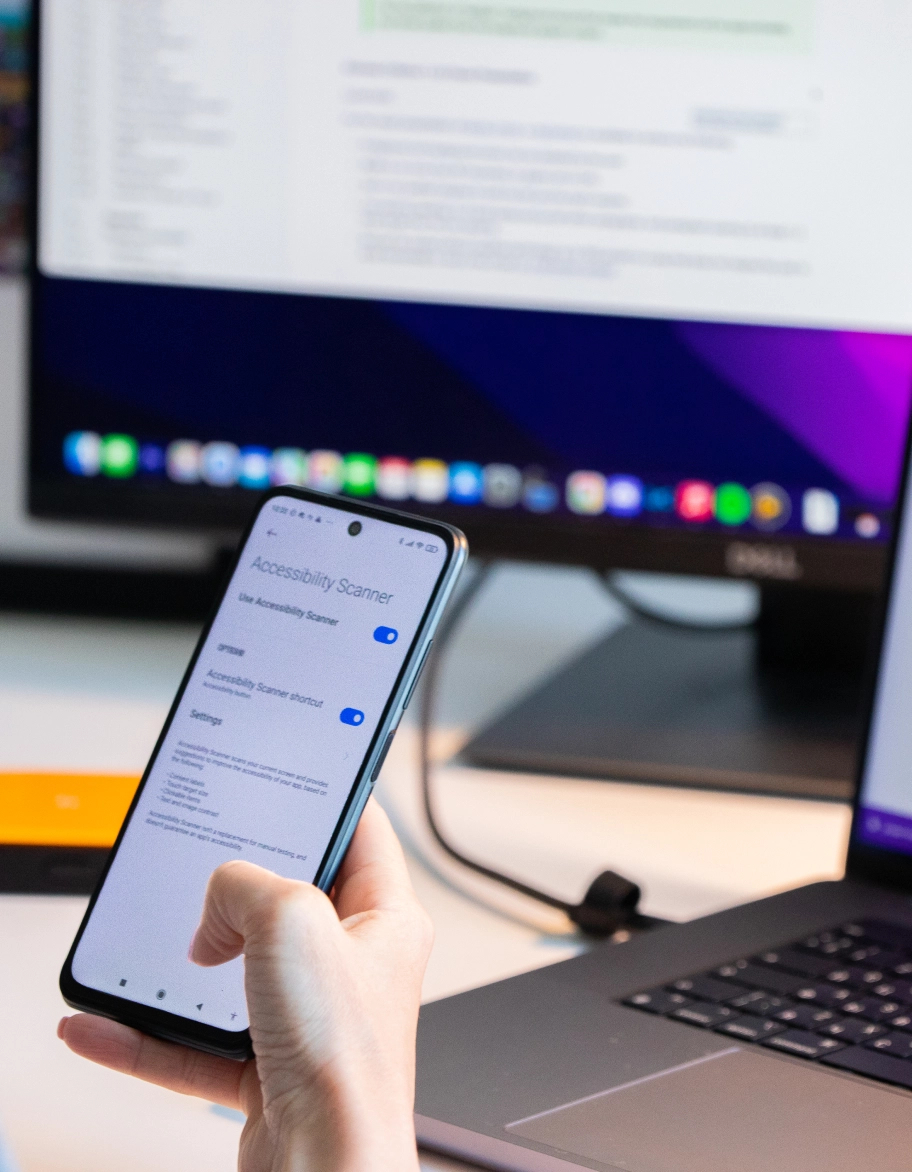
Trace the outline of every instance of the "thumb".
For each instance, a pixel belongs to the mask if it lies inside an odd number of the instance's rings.
[[[200,923],[191,942],[188,958],[194,963],[207,967],[219,965],[235,958],[243,952],[247,939],[266,921],[271,921],[278,906],[308,885],[282,878],[267,870],[245,861],[234,860],[221,865],[213,872],[208,884]]]

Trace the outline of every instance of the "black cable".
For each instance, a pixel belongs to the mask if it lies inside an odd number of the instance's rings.
[[[613,571],[598,573],[600,583],[609,595],[635,617],[651,624],[683,631],[708,634],[736,632],[754,629],[757,624],[757,617],[737,621],[707,622],[678,618],[654,610],[644,605],[617,584]]]
[[[489,579],[495,563],[487,560],[476,563],[475,575],[451,605],[439,627],[424,669],[420,702],[419,741],[421,786],[425,816],[433,837],[443,851],[462,866],[534,900],[563,912],[586,933],[601,937],[610,936],[621,927],[640,928],[654,927],[666,921],[641,915],[637,910],[641,892],[637,885],[612,871],[604,871],[591,884],[583,901],[577,905],[551,895],[468,857],[450,843],[441,830],[436,814],[432,786],[431,741],[439,679],[445,650],[464,616]]]

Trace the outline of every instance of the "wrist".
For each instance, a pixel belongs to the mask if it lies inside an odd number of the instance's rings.
[[[414,1121],[414,1079],[402,1079],[401,1071],[387,1071],[387,1077],[368,1078],[351,1083],[346,1087],[343,1098],[349,1145],[345,1163],[340,1168],[340,1172],[411,1172],[418,1169],[417,1150]]]
[[[275,1172],[419,1172],[413,1110],[414,1102],[413,1085],[401,1085],[401,1079],[371,1079],[353,1077],[347,1076],[321,1077],[319,1087],[312,1087],[311,1093],[295,1096],[295,1106],[281,1119],[280,1127],[282,1156]]]

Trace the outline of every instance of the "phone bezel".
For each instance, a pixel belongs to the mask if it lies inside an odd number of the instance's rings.
[[[84,986],[72,974],[73,959],[112,864],[177,711],[258,518],[271,501],[278,497],[286,497],[432,534],[443,542],[447,551],[445,561],[366,754],[316,874],[315,885],[329,891],[373,785],[374,769],[391,733],[395,731],[431,641],[437,623],[469,551],[464,534],[451,525],[353,499],[292,486],[278,486],[265,492],[245,529],[216,600],[207,619],[131,803],[61,971],[59,988],[68,1006],[122,1022],[150,1035],[225,1057],[244,1060],[253,1054],[249,1030],[229,1031]]]

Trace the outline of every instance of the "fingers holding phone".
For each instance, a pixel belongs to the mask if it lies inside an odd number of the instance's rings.
[[[253,1052],[241,952],[272,915],[300,920],[298,935],[277,929],[274,941],[294,939],[307,964],[288,967],[300,983],[318,977],[308,969],[371,933],[372,893],[398,890],[390,879],[403,864],[388,852],[354,849],[344,871],[339,871],[380,767],[417,680],[440,615],[466,556],[465,538],[451,527],[303,490],[282,487],[267,494],[244,539],[216,612],[201,638],[105,872],[61,975],[61,987],[68,1004],[105,1015],[163,1040],[180,1042],[223,1057],[244,1058]],[[407,936],[416,917],[405,903],[387,909],[387,928],[399,919]],[[188,948],[213,871],[206,916],[190,963]],[[341,922],[324,895],[335,884]],[[311,957],[306,942],[320,942]]]
[[[244,954],[247,1001],[257,1060],[240,1063],[148,1037],[119,1023],[84,1014],[62,1021],[59,1034],[74,1053],[172,1090],[243,1110],[249,1117],[243,1146],[249,1171],[276,1167],[283,1152],[308,1157],[307,1167],[333,1169],[349,1166],[355,1153],[364,1150],[373,1168],[405,1169],[417,1165],[411,1112],[414,1095],[414,1048],[421,983],[431,944],[430,923],[414,896],[401,849],[382,809],[369,802],[336,885],[335,904],[317,889],[243,862],[223,864],[212,876],[192,950],[195,962],[212,966]]]

